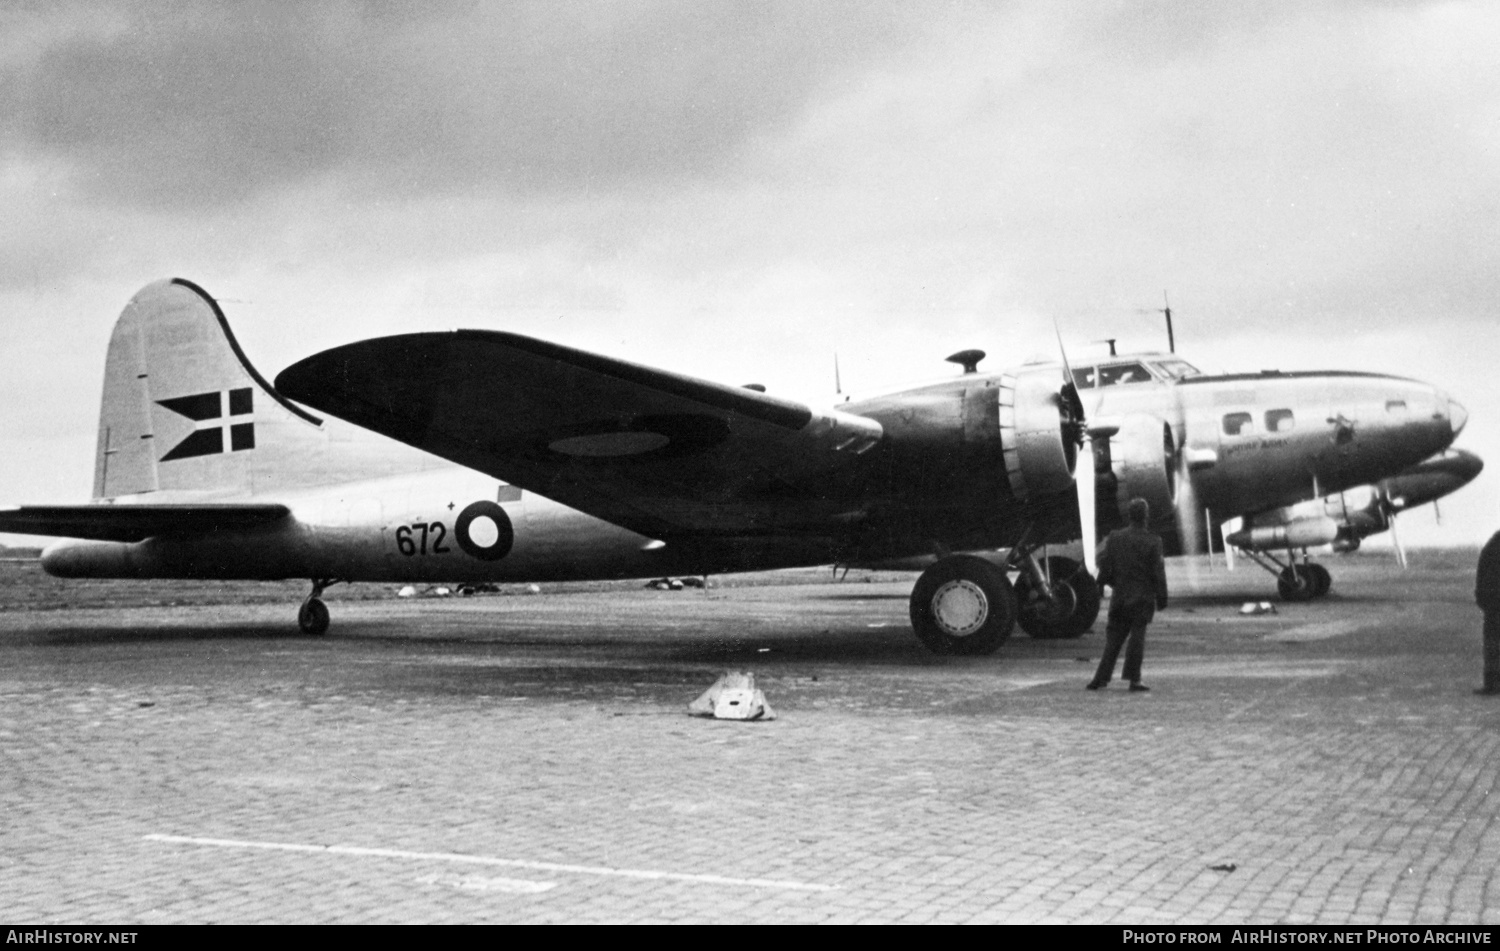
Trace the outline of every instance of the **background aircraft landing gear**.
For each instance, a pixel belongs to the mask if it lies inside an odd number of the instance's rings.
[[[1314,597],[1321,597],[1327,594],[1331,587],[1331,576],[1328,570],[1319,563],[1308,562],[1303,565],[1312,575],[1314,584]]]
[[[1045,573],[1049,577],[1053,598],[1047,598],[1031,573],[1023,569],[1015,584],[1020,626],[1030,636],[1037,639],[1076,638],[1088,631],[1098,617],[1101,601],[1101,591],[1096,581],[1081,563],[1065,557],[1052,556],[1045,559]]]
[[[1331,587],[1332,577],[1326,568],[1307,559],[1307,553],[1303,552],[1303,562],[1297,563],[1293,552],[1288,551],[1285,565],[1269,552],[1239,548],[1240,553],[1277,578],[1278,593],[1283,600],[1290,602],[1306,602],[1326,595]]]
[[[991,654],[1007,639],[1015,624],[1017,612],[1016,596],[1003,569],[985,559],[972,555],[954,555],[942,559],[922,573],[913,589],[910,601],[910,615],[915,634],[930,649],[937,654],[974,656]]]
[[[315,636],[324,635],[330,624],[330,613],[320,596],[325,589],[336,582],[332,580],[316,580],[312,581],[313,587],[312,592],[299,608],[297,621],[300,629],[304,634]]]
[[[1317,582],[1306,565],[1292,565],[1282,570],[1277,581],[1278,591],[1282,599],[1289,602],[1311,601],[1316,595]]]
[[[1325,567],[1315,563],[1306,562],[1286,567],[1278,576],[1278,591],[1284,600],[1296,602],[1310,600],[1326,595],[1331,586],[1331,576]]]

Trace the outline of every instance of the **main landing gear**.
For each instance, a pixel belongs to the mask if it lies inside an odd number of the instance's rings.
[[[1244,549],[1240,552],[1277,578],[1278,593],[1283,600],[1290,602],[1305,602],[1326,595],[1331,587],[1331,574],[1321,565],[1310,561],[1304,549],[1301,563],[1297,562],[1295,554],[1289,550],[1285,565],[1269,553]]]
[[[1080,637],[1090,629],[1097,618],[1101,604],[1101,589],[1082,563],[1065,557],[1051,556],[1039,563],[1033,552],[1027,555],[1027,564],[1014,585],[1020,605],[1019,620],[1023,630],[1034,639],[1070,639]]]
[[[337,583],[337,579],[312,579],[312,592],[299,608],[297,620],[300,630],[305,634],[316,636],[326,633],[330,623],[330,615],[327,607],[320,596],[327,587]]]
[[[993,653],[1008,638],[1017,621],[1032,638],[1043,639],[1079,637],[1093,625],[1100,608],[1100,588],[1085,567],[1069,558],[1049,557],[1043,561],[1036,558],[1034,546],[1017,545],[1002,565],[969,553],[944,557],[920,575],[910,597],[910,615],[916,636],[937,654],[975,656]],[[1008,578],[1007,570],[1013,567],[1021,572],[1013,586]]]
[[[916,636],[936,654],[975,656],[993,653],[1009,636],[1017,618],[1017,599],[1004,569],[978,556],[961,554],[944,557],[923,572],[913,589],[910,600],[910,616]]]

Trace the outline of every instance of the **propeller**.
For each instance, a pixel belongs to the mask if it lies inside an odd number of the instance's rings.
[[[1174,505],[1176,520],[1183,553],[1190,555],[1203,554],[1205,536],[1208,528],[1204,510],[1199,504],[1192,475],[1193,451],[1188,444],[1187,419],[1180,392],[1175,392],[1175,420],[1180,426],[1180,437],[1170,425],[1164,435],[1164,450],[1173,457],[1174,475]]]
[[[1378,490],[1377,505],[1389,529],[1398,564],[1405,570],[1408,566],[1407,556],[1399,538],[1397,527],[1397,515],[1404,507],[1405,500],[1400,498],[1392,498],[1387,488],[1383,486]]]
[[[1406,569],[1408,565],[1406,554],[1402,545],[1397,531],[1395,514],[1393,511],[1389,517],[1389,524],[1392,542],[1395,549],[1398,562],[1401,568]]]
[[[1065,436],[1077,447],[1073,458],[1072,475],[1076,491],[1083,561],[1090,575],[1097,576],[1097,560],[1096,483],[1093,444],[1084,409],[1066,353],[1059,329],[1054,322],[1064,373],[1064,382],[1059,392],[1060,403],[1065,415]]]
[[[1203,540],[1207,529],[1203,509],[1199,506],[1192,478],[1190,454],[1186,445],[1186,434],[1176,452],[1176,480],[1174,502],[1178,527],[1184,554],[1194,555],[1203,554]]]
[[[1235,557],[1236,547],[1228,542],[1229,536],[1239,531],[1243,524],[1243,519],[1238,516],[1227,521],[1221,526],[1223,535],[1225,539],[1224,551],[1228,571],[1235,571]]]

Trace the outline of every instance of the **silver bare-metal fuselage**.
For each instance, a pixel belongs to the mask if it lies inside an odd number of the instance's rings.
[[[1118,418],[1135,412],[1164,416],[1180,443],[1186,445],[1198,505],[1224,518],[1254,513],[1380,480],[1447,448],[1464,425],[1468,414],[1444,392],[1428,384],[1394,376],[1341,372],[1243,374],[1192,377],[1170,384],[1145,384],[1082,391],[1086,406],[1094,403],[1091,419]]]

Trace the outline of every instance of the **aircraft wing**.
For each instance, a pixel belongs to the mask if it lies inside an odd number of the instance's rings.
[[[247,527],[276,521],[291,514],[287,506],[276,504],[182,504],[178,505],[87,504],[58,506],[0,506],[0,532],[126,542],[137,542],[153,536],[175,534],[207,534],[218,530]]]
[[[884,432],[876,421],[835,410],[819,411],[747,388],[716,384],[509,333],[459,330],[372,339],[329,350],[296,363],[277,376],[276,390],[302,403],[649,536],[827,533],[852,518],[859,501],[850,487],[864,468],[860,457],[879,442]]]

